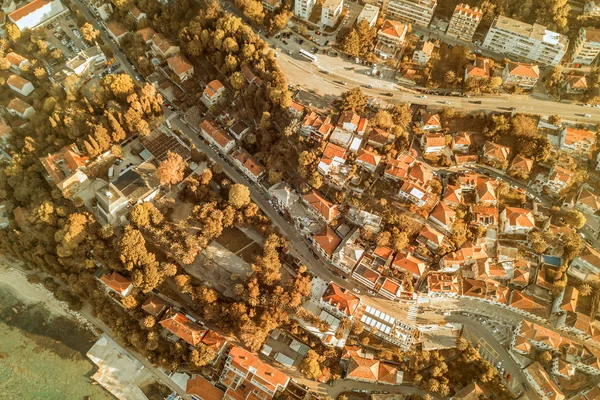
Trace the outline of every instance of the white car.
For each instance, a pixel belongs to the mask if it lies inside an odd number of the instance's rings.
[[[360,294],[361,293],[359,289],[355,287],[355,288],[352,289],[354,292]]]
[[[416,97],[418,98],[427,99],[427,96],[425,95],[417,95]]]

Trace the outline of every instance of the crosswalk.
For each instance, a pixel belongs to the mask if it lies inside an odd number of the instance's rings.
[[[417,316],[418,310],[418,305],[416,304],[412,304],[409,308],[407,314],[407,320],[410,324],[415,325],[416,323]]]

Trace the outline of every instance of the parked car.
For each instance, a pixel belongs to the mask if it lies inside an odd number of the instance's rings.
[[[356,287],[352,289],[355,293],[359,294],[362,292],[357,288]]]

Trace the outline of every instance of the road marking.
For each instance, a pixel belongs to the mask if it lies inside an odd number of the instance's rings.
[[[498,358],[500,356],[499,355],[484,338],[480,338],[478,341],[479,344],[492,356],[494,360]]]

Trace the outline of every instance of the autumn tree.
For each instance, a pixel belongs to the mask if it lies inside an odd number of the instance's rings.
[[[82,26],[81,25],[80,30],[84,39],[85,40],[90,43],[92,43],[99,37],[100,33],[98,30],[93,27],[93,25],[88,22],[87,22]]]
[[[176,184],[182,181],[184,177],[185,170],[187,167],[187,163],[180,155],[169,150],[167,154],[167,158],[159,163],[156,171],[156,175],[161,185],[169,185]]]
[[[570,210],[564,215],[564,219],[567,224],[572,227],[576,229],[580,229],[581,228],[585,225],[586,221],[585,217],[582,213],[577,210]]]
[[[579,295],[583,297],[586,297],[592,294],[592,287],[588,283],[584,283],[579,286]]]
[[[233,184],[229,192],[228,199],[228,203],[233,207],[237,209],[241,209],[249,204],[251,200],[250,195],[250,191],[248,187],[242,184]]]
[[[307,378],[315,380],[319,378],[322,373],[321,369],[321,365],[319,361],[319,354],[315,351],[311,349],[307,353],[301,363],[299,368],[301,373]]]
[[[341,94],[341,111],[351,110],[359,114],[363,114],[368,103],[368,98],[362,91],[358,86],[354,88]]]
[[[17,26],[13,23],[8,21],[5,25],[5,29],[7,36],[10,41],[14,43],[18,41],[19,40],[21,36],[21,32]]]
[[[541,365],[545,367],[549,366],[553,358],[552,354],[551,352],[546,350],[539,353],[536,357],[536,359]]]
[[[547,249],[548,245],[546,241],[545,236],[542,231],[535,231],[530,234],[529,239],[529,243],[532,250],[538,254],[541,254]]]

